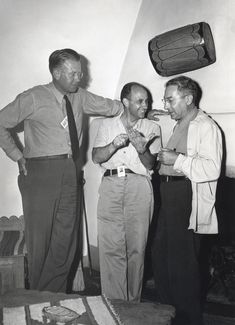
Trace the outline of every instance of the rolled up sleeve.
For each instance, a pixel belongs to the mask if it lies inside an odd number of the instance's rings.
[[[182,172],[192,181],[197,183],[202,182],[206,182],[216,180],[218,179],[220,175],[222,156],[222,140],[221,133],[218,127],[213,123],[203,123],[200,127],[199,132],[194,134],[194,137],[198,137],[197,148],[191,148],[190,142],[188,145],[187,155],[180,154],[176,160],[173,168],[178,172]],[[193,137],[193,134],[190,135]]]
[[[120,114],[123,110],[123,105],[120,101],[116,100],[111,100],[111,99],[96,95],[92,93],[81,89],[80,91],[82,95],[83,99],[83,109],[86,114],[97,116],[97,115],[110,117],[111,116],[116,116]]]
[[[9,104],[0,111],[0,146],[5,152],[8,157],[14,161],[18,160],[24,155],[19,149],[16,144],[9,130],[13,128],[23,121],[33,112],[33,98],[28,91],[17,96],[15,100]]]

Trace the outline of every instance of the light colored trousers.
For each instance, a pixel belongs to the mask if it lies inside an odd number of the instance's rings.
[[[102,293],[108,297],[114,299],[121,299],[129,301],[140,301],[143,278],[145,249],[148,235],[148,231],[152,216],[153,210],[153,192],[151,182],[149,178],[141,175],[133,174],[128,174],[123,177],[111,176],[103,177],[99,192],[100,196],[98,204],[98,228],[99,250],[101,282]]]

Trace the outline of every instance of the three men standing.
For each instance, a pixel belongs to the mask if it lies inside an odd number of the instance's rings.
[[[154,167],[157,153],[161,166],[159,172],[161,176],[161,206],[153,254],[154,273],[160,302],[175,305],[180,324],[202,324],[202,318],[200,304],[200,281],[198,259],[200,240],[199,234],[218,233],[215,207],[215,197],[217,182],[220,174],[222,154],[222,143],[220,130],[214,121],[196,106],[200,87],[191,79],[183,76],[167,81],[164,99],[165,105],[172,119],[177,121],[173,134],[166,147],[160,151],[161,143],[160,129],[157,124],[144,118],[148,105],[148,94],[146,89],[138,83],[129,83],[124,86],[121,93],[121,102],[103,98],[78,87],[83,74],[79,54],[70,48],[53,52],[49,59],[49,68],[52,75],[52,82],[46,85],[39,85],[18,95],[15,100],[0,111],[0,145],[11,159],[18,162],[20,171],[19,184],[22,196],[28,254],[30,288],[51,291],[66,291],[68,274],[75,254],[78,225],[77,210],[77,178],[79,170],[71,139],[71,117],[76,128],[76,135],[78,142],[82,134],[82,118],[83,112],[94,115],[118,116],[103,121],[98,132],[93,151],[93,161],[102,165],[105,170],[99,192],[98,217],[99,246],[102,290],[108,297],[129,300],[139,301],[141,296],[145,249],[153,206],[153,194],[150,178],[150,170]],[[8,130],[21,122],[24,123],[25,148],[23,154],[17,147]],[[72,117],[68,112],[69,106],[72,111]]]

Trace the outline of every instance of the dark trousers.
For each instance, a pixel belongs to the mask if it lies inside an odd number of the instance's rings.
[[[20,173],[18,181],[22,197],[24,218],[25,218],[25,233],[28,255],[29,279],[30,289],[44,290],[55,292],[66,292],[67,278],[75,255],[76,247],[77,227],[78,223],[77,216],[77,183],[75,166],[72,159],[51,159],[47,160],[28,160],[26,164],[28,173],[26,177]]]
[[[183,319],[178,324],[201,324],[200,287],[200,280],[198,256],[200,245],[200,235],[195,234],[192,230],[188,230],[189,220],[191,211],[192,193],[190,181],[178,181],[166,183],[161,183],[160,187],[161,199],[161,206],[158,219],[156,234],[153,244],[152,251],[152,256],[153,270],[158,297],[161,303],[170,304],[176,307],[177,318]]]

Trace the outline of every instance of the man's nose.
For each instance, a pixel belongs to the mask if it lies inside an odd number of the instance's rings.
[[[142,105],[143,108],[146,109],[148,108],[148,102],[143,102]]]
[[[80,74],[76,73],[75,75],[74,73],[74,80],[76,81],[80,81],[81,79]]]
[[[164,104],[164,108],[165,110],[169,110],[170,106],[170,103],[167,101],[165,101]]]

